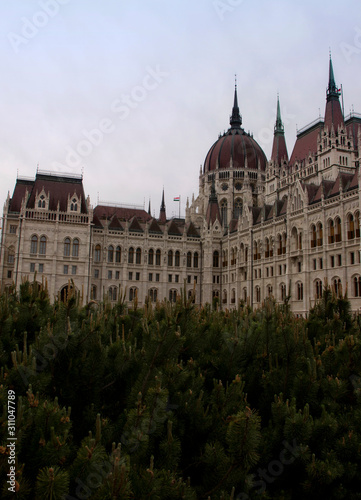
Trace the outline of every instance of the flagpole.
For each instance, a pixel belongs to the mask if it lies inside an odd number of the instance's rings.
[[[181,197],[179,194],[179,220],[180,218],[180,211],[181,201]]]

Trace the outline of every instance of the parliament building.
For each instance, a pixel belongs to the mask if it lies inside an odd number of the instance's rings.
[[[168,218],[163,197],[158,218],[153,217],[150,210],[119,205],[98,204],[94,209],[85,195],[82,176],[37,171],[35,179],[17,178],[12,197],[8,196],[4,206],[0,253],[0,286],[2,290],[13,285],[18,289],[24,279],[46,282],[51,299],[64,298],[70,287],[78,291],[82,302],[108,300],[114,303],[123,295],[130,304],[136,297],[139,305],[164,299],[175,301],[183,289],[197,304],[218,302],[220,308],[233,308],[243,302],[257,308],[270,295],[281,304],[287,297],[295,314],[305,315],[322,294],[325,285],[330,285],[336,294],[347,292],[353,311],[358,311],[361,305],[360,222],[361,198],[360,194],[361,116],[356,113],[344,116],[330,58],[328,83],[324,118],[319,118],[299,132],[290,157],[287,149],[279,103],[277,107],[272,153],[269,161],[255,139],[243,129],[236,88],[229,129],[214,142],[207,154],[199,175],[199,195],[186,204],[185,218]]]

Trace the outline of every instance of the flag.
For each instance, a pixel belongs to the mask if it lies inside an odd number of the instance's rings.
[[[173,201],[180,201],[180,196],[176,197],[175,196]]]

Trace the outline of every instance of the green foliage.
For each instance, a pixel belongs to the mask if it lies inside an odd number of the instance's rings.
[[[198,309],[184,293],[175,304],[164,302],[139,308],[136,301],[128,310],[123,295],[113,308],[108,302],[80,307],[78,295],[71,291],[64,302],[49,303],[46,285],[23,282],[18,295],[12,290],[0,296],[0,402],[4,410],[0,417],[0,472],[3,479],[8,472],[7,409],[8,389],[16,392],[16,497],[25,499],[88,498],[92,500],[148,498],[153,499],[222,499],[249,498],[320,499],[360,499],[361,432],[361,319],[352,317],[347,297],[335,297],[328,288],[306,319],[294,317],[287,303],[280,305],[269,299],[260,310],[243,307],[230,311],[220,311],[216,304]],[[12,494],[2,478],[2,497],[9,498]]]

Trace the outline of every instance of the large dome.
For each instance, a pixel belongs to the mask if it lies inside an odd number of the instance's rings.
[[[241,128],[242,120],[239,111],[237,97],[237,90],[235,90],[234,104],[230,121],[231,126],[226,133],[221,136],[212,146],[207,154],[204,164],[203,173],[211,172],[217,169],[242,169],[244,168],[265,170],[267,161],[265,154],[253,137],[247,133]]]

